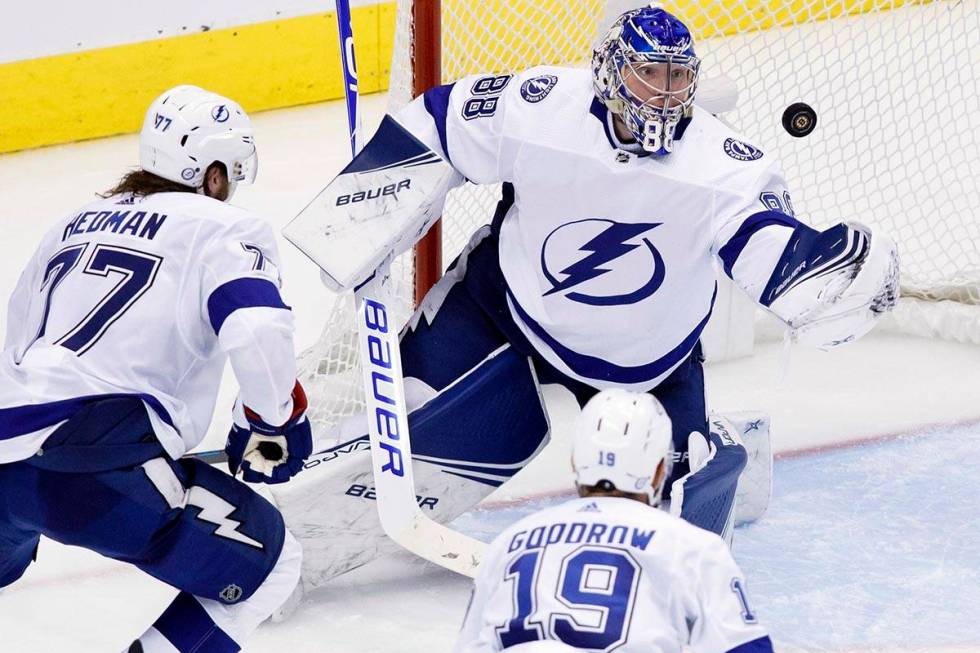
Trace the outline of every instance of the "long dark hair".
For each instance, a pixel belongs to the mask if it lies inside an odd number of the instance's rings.
[[[100,197],[105,198],[124,193],[131,193],[137,196],[145,196],[156,193],[167,192],[186,192],[195,193],[195,189],[189,186],[168,180],[152,173],[138,169],[126,173],[117,183],[114,187],[100,194]]]

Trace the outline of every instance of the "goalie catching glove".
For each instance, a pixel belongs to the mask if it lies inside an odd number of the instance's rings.
[[[859,223],[838,224],[825,232],[799,231],[790,242],[780,267],[792,271],[764,293],[763,301],[773,313],[789,326],[793,340],[807,345],[826,349],[853,341],[868,332],[882,315],[894,307],[899,293],[899,265],[896,245],[892,239]]]
[[[288,420],[280,426],[271,425],[237,399],[233,411],[233,425],[229,434],[225,450],[228,456],[229,471],[233,475],[240,473],[245,482],[273,484],[283,483],[301,471],[306,459],[312,452],[312,435],[310,423],[306,416],[307,399],[301,384],[297,381],[292,392],[293,410]]]

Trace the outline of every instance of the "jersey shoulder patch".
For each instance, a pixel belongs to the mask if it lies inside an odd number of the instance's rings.
[[[763,157],[764,153],[758,148],[745,141],[731,137],[727,137],[724,142],[723,147],[724,152],[730,157],[738,161],[752,161],[757,160]]]
[[[541,74],[525,80],[521,85],[520,90],[521,97],[528,103],[535,104],[543,100],[548,96],[558,83],[558,77],[551,74]]]

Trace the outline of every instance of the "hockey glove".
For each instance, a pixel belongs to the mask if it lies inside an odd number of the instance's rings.
[[[869,331],[882,315],[893,308],[899,295],[899,262],[896,244],[887,236],[859,223],[854,222],[836,226],[822,233],[800,260],[791,260],[786,264],[798,272],[783,281],[787,288],[768,307],[790,327],[792,339],[805,345],[827,349],[854,341]]]
[[[305,460],[312,452],[312,436],[310,423],[306,416],[307,400],[304,390],[297,380],[292,393],[293,411],[286,423],[277,427],[264,422],[261,417],[237,400],[233,412],[233,423],[225,448],[228,458],[229,471],[235,476],[240,472],[244,482],[276,484],[285,482],[302,470]]]

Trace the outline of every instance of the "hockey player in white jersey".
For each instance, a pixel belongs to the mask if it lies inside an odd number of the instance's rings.
[[[127,650],[131,653],[229,653],[239,650],[250,632],[288,597],[299,577],[301,551],[275,507],[239,480],[196,459],[181,457],[202,440],[210,423],[225,361],[229,359],[241,389],[227,446],[231,469],[250,481],[279,483],[299,472],[312,447],[304,391],[296,380],[292,314],[280,297],[279,255],[273,229],[260,217],[226,204],[237,183],[252,183],[256,172],[256,152],[250,120],[235,102],[191,85],[167,90],[149,107],[140,137],[140,165],[102,198],[63,218],[46,234],[24,270],[8,304],[6,337],[0,364],[0,588],[17,580],[34,559],[41,535],[131,564],[181,591],[169,607]]]
[[[614,389],[600,392],[588,402],[579,420],[572,444],[572,460],[579,498],[535,513],[510,526],[494,539],[480,568],[455,653],[486,653],[521,650],[531,642],[556,640],[577,650],[629,653],[772,653],[771,641],[747,602],[744,578],[722,539],[649,505],[656,502],[666,477],[666,461],[671,445],[671,425],[661,404],[649,394]]]
[[[340,287],[357,287],[392,249],[409,247],[439,211],[447,190],[468,180],[482,184],[502,183],[502,198],[490,225],[481,229],[426,298],[400,339],[419,501],[434,518],[446,520],[468,508],[523,467],[547,441],[548,420],[538,394],[539,384],[559,384],[572,392],[581,406],[600,389],[613,387],[651,392],[672,420],[674,455],[664,495],[680,490],[672,508],[692,523],[722,534],[730,525],[736,484],[747,457],[740,443],[709,432],[699,339],[713,308],[719,270],[786,325],[798,342],[827,349],[860,338],[897,299],[898,269],[895,245],[887,235],[849,221],[819,232],[795,218],[789,193],[774,158],[696,104],[700,64],[691,35],[679,19],[660,8],[646,7],[623,13],[593,53],[591,70],[541,66],[516,74],[473,75],[430,90],[384,122],[362,152],[312,204],[309,215],[323,214],[329,228],[312,223],[311,236],[298,242]],[[370,465],[363,415],[338,426],[335,446],[313,457],[310,473],[295,486],[276,493],[290,528],[309,546],[304,578],[314,583],[370,559],[379,549],[370,488],[363,483]],[[695,476],[688,473],[688,445],[692,432],[710,458]],[[329,256],[321,256],[316,234],[326,232],[323,248],[340,241]]]

